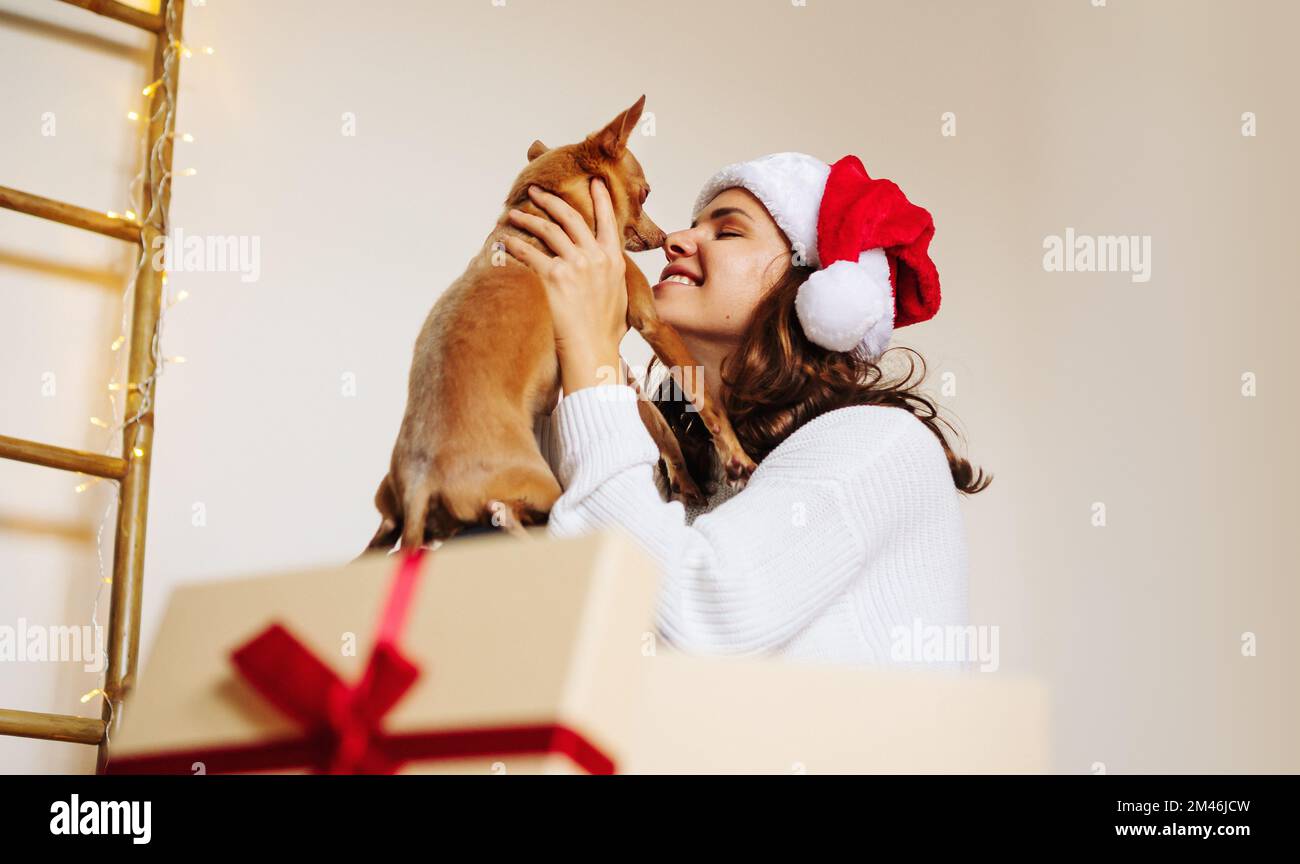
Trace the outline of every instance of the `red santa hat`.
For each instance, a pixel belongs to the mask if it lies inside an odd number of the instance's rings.
[[[939,310],[940,296],[938,273],[927,252],[934,230],[932,217],[926,210],[911,203],[892,181],[870,178],[860,160],[850,154],[831,166],[807,154],[784,152],[724,167],[705,184],[693,208],[696,217],[721,190],[743,187],[760,200],[791,243],[795,263],[818,268],[799,288],[794,305],[801,325],[809,340],[832,351],[848,351],[860,346],[873,359],[883,353],[895,328],[927,320]]]

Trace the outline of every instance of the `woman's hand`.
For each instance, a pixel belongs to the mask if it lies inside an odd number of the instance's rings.
[[[623,246],[609,193],[602,180],[592,179],[591,187],[596,225],[594,236],[580,214],[561,198],[536,187],[529,187],[531,201],[550,215],[554,222],[514,209],[508,211],[511,224],[534,235],[555,254],[549,255],[518,237],[507,236],[504,241],[506,251],[539,275],[545,288],[552,317],[563,388],[566,393],[603,383],[622,383],[619,346],[626,331],[627,300]]]

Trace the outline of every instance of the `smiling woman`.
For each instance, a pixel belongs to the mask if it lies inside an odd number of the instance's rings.
[[[762,653],[862,664],[898,662],[892,641],[901,626],[958,626],[966,622],[966,545],[956,495],[981,491],[990,479],[952,451],[933,403],[920,393],[915,362],[900,380],[887,381],[879,363],[892,328],[929,318],[938,310],[938,278],[927,252],[933,222],[889,181],[871,180],[854,156],[831,166],[803,154],[778,154],[720,170],[701,192],[690,227],[666,235],[666,266],[653,290],[658,317],[676,328],[705,372],[705,391],[720,396],[746,452],[759,463],[746,488],[727,483],[705,424],[691,404],[661,389],[656,402],[686,453],[693,475],[710,486],[710,500],[685,508],[671,497],[658,450],[640,422],[633,388],[603,383],[568,389],[539,439],[565,491],[551,511],[548,531],[556,537],[616,526],[635,536],[665,573],[658,611],[659,631],[674,645],[699,652]],[[569,290],[551,293],[554,314],[571,323],[563,338],[574,357],[610,356],[626,327],[605,330],[599,309],[624,286],[594,268],[568,268]],[[955,668],[962,658],[942,656],[924,661]],[[558,298],[568,298],[571,308],[554,309]]]

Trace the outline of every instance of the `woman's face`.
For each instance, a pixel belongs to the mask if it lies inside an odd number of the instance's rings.
[[[668,234],[664,247],[668,263],[653,290],[658,316],[691,340],[736,345],[756,304],[788,266],[791,251],[787,240],[760,201],[745,189],[738,187],[721,191],[700,213],[697,221],[689,228]]]

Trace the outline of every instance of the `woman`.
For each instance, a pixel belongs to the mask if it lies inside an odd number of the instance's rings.
[[[563,200],[537,189],[529,194],[565,231],[548,235],[540,218],[512,210],[512,223],[544,240],[552,256],[514,238],[506,250],[540,275],[549,294],[564,394],[543,438],[565,492],[551,511],[548,533],[562,537],[615,526],[631,534],[664,571],[657,620],[661,635],[682,650],[705,653],[759,654],[871,665],[898,660],[916,625],[964,625],[967,614],[966,546],[956,494],[980,492],[990,480],[954,454],[939,427],[934,408],[909,379],[887,384],[877,363],[895,327],[932,317],[939,303],[937,275],[926,251],[934,229],[928,213],[910,203],[890,181],[870,179],[855,156],[830,165],[804,154],[784,153],[726,167],[705,184],[691,226],[668,235],[664,248],[668,264],[654,290],[659,317],[676,327],[704,370],[705,387],[721,397],[744,447],[759,466],[742,492],[717,482],[706,505],[689,509],[665,498],[655,479],[660,454],[639,418],[633,388],[607,383],[627,328],[624,260],[608,191],[598,179],[592,183],[596,233]],[[660,400],[698,479],[721,477],[707,434],[683,400]]]

